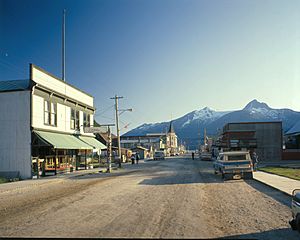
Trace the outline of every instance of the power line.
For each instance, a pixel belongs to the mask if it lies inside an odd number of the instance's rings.
[[[101,114],[103,114],[114,107],[114,105],[112,105],[103,110],[95,114],[95,116],[97,116]]]

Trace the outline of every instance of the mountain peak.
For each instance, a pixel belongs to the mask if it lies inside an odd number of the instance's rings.
[[[204,107],[206,108],[203,108],[203,110],[212,112],[216,112],[214,110],[208,107]]]
[[[267,104],[262,102],[259,102],[255,99],[253,100],[246,105],[243,110],[261,109],[265,109],[269,110],[270,108]]]

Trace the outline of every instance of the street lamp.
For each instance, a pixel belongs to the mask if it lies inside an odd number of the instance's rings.
[[[119,109],[118,111],[120,112],[119,115],[123,114],[124,112],[128,111],[132,112],[134,110],[131,108],[129,109]]]
[[[128,109],[118,109],[117,106],[118,106],[116,103],[116,120],[117,132],[117,136],[118,152],[119,168],[121,168],[121,162],[122,158],[121,160],[122,155],[121,152],[120,140],[120,136],[119,119],[119,115],[120,115],[125,112],[128,111],[132,112],[133,110],[132,108]]]

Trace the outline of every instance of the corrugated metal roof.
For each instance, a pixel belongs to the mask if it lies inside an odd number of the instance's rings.
[[[25,90],[29,88],[29,81],[28,79],[26,80],[16,80],[4,81],[0,81],[0,92],[7,91],[21,90]]]
[[[293,127],[286,132],[287,135],[292,134],[300,133],[300,121],[298,121]]]

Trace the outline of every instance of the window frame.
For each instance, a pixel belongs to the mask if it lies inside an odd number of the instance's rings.
[[[73,130],[79,130],[80,128],[80,111],[75,108],[71,108],[70,117],[70,129]]]
[[[57,103],[53,102],[50,100],[48,100],[44,99],[44,112],[43,110],[44,125],[57,127]],[[46,104],[47,106],[47,111],[46,108]],[[46,119],[48,119],[47,123],[46,120]]]
[[[90,127],[91,125],[90,120],[91,118],[89,113],[83,112],[83,127]]]

